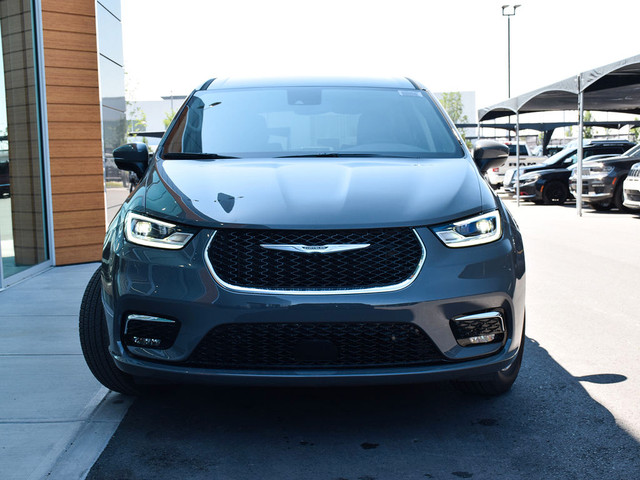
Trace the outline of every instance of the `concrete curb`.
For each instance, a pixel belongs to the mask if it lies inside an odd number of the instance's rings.
[[[39,468],[28,480],[46,479],[51,480],[81,480],[85,478],[91,468],[106,446],[133,402],[134,398],[111,392],[103,386],[96,394],[87,406],[81,416],[86,419],[80,422],[72,438],[66,440],[57,451],[52,451],[48,457],[52,460],[47,463],[45,473]]]

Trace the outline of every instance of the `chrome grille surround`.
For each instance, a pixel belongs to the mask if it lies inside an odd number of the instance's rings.
[[[410,228],[415,236],[421,249],[421,256],[413,273],[403,281],[397,284],[364,288],[342,289],[276,289],[256,288],[234,285],[224,281],[216,272],[209,257],[209,252],[217,231],[212,234],[208,242],[204,252],[204,258],[209,271],[217,283],[227,289],[232,291],[244,293],[267,294],[292,295],[337,295],[350,294],[373,293],[380,293],[397,291],[407,287],[413,283],[422,269],[426,256],[426,249],[422,240],[414,228]]]

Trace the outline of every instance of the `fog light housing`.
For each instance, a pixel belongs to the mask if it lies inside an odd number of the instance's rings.
[[[474,345],[493,343],[501,343],[505,334],[503,315],[500,311],[490,311],[457,317],[450,320],[450,326],[458,344],[464,347]]]
[[[138,314],[129,314],[126,319],[123,338],[125,345],[135,347],[158,349],[166,349],[171,347],[175,341],[181,325],[175,320],[155,316]]]

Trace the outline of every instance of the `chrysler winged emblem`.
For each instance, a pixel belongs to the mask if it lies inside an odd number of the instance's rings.
[[[319,245],[288,244],[260,244],[261,247],[266,249],[292,252],[309,253],[319,253],[323,254],[341,252],[361,249],[369,247],[371,244],[341,244]]]

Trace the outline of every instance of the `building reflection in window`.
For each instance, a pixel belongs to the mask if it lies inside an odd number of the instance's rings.
[[[6,278],[47,260],[48,254],[43,198],[43,174],[39,130],[37,79],[34,57],[31,2],[20,0],[1,0],[0,5],[0,69],[0,160],[0,252],[2,256],[2,276]]]

